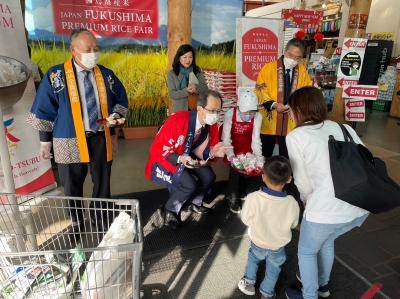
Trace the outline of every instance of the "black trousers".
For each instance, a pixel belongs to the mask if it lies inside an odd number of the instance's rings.
[[[112,161],[107,162],[105,137],[103,133],[100,133],[86,138],[89,152],[90,162],[88,163],[76,163],[66,164],[58,163],[58,170],[61,183],[64,188],[65,196],[83,197],[83,185],[89,169],[93,185],[92,198],[111,198],[110,183]],[[84,217],[83,212],[82,201],[74,199],[69,201],[71,217],[73,221],[82,222]],[[92,202],[90,203],[91,217],[102,217],[102,213],[93,213],[97,210],[106,208],[99,202]]]
[[[210,166],[201,167],[190,169],[187,168],[183,170],[180,179],[180,183],[178,187],[172,191],[170,191],[170,195],[165,207],[168,210],[179,214],[183,205],[189,200],[196,205],[201,206],[204,198],[208,193],[211,187],[214,183],[216,179],[216,175]]]
[[[262,153],[265,158],[268,158],[272,156],[273,152],[276,142],[278,142],[279,150],[279,155],[281,155],[287,158],[288,158],[288,153],[285,138],[287,136],[272,135],[260,134],[260,137],[262,145]]]
[[[250,193],[258,190],[262,184],[261,176],[257,177],[253,177],[242,174],[236,171],[231,167],[229,169],[229,178],[226,195],[231,202],[232,203],[240,204],[241,198]]]

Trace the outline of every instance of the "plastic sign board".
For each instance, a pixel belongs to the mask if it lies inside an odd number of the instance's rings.
[[[337,80],[337,83],[339,87],[343,87],[345,85],[349,85],[349,86],[353,85],[357,85],[358,83],[358,79],[351,79],[339,78],[341,79]]]
[[[337,87],[343,87],[343,85],[354,85],[352,84],[344,84],[343,81],[350,80],[353,82],[357,81],[357,84],[360,76],[361,70],[363,63],[365,51],[367,44],[368,39],[358,38],[345,38],[343,44],[341,52],[341,56],[338,69],[337,76]]]
[[[345,99],[345,120],[348,121],[361,122],[365,122],[365,101],[361,100]]]
[[[348,86],[344,85],[343,88],[342,98],[360,99],[369,100],[375,100],[378,96],[378,86],[370,85],[352,85]]]

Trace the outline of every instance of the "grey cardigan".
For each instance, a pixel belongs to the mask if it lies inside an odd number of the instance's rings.
[[[169,93],[170,98],[172,103],[171,108],[171,113],[179,111],[188,111],[188,97],[189,93],[187,92],[186,88],[180,90],[179,87],[180,83],[184,76],[180,75],[176,76],[172,69],[168,73],[167,77],[167,81]],[[199,81],[198,90],[200,96],[207,94],[208,90],[207,85],[205,81],[204,74],[201,72],[195,74]]]

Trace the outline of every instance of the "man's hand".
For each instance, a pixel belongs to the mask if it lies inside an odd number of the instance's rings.
[[[40,151],[40,157],[43,159],[51,159],[53,157],[51,153],[51,149],[52,145],[51,142],[41,142]]]
[[[218,142],[211,150],[211,155],[214,157],[224,157],[225,154],[228,149],[232,148],[232,146],[225,146],[222,142]]]
[[[193,160],[190,156],[186,155],[181,155],[179,158],[179,162],[182,163],[185,167],[190,168],[194,168],[188,164],[194,164]]]
[[[117,113],[113,113],[106,118],[107,122],[106,124],[108,127],[121,126],[125,123],[125,118],[119,117],[121,116]]]
[[[274,106],[278,113],[282,113],[286,112],[286,108],[287,109],[282,103],[276,103],[275,106]]]

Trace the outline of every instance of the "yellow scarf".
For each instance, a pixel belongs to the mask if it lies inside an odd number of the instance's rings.
[[[89,154],[86,139],[85,131],[82,116],[79,93],[72,63],[72,59],[68,60],[64,65],[68,94],[70,101],[73,120],[81,162],[90,162]],[[98,66],[95,66],[94,71],[94,77],[96,82],[99,98],[102,117],[108,116],[107,94],[105,84],[100,70]],[[105,137],[106,139],[107,161],[112,161],[112,149],[110,131],[108,127],[104,126]]]

